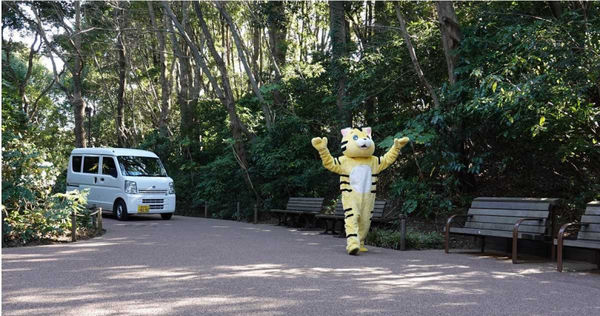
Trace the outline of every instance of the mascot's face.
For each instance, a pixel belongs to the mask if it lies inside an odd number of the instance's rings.
[[[341,148],[344,155],[351,158],[364,157],[369,157],[373,155],[375,148],[374,143],[371,138],[371,127],[364,127],[362,128],[346,128],[340,131],[343,136],[341,144]]]

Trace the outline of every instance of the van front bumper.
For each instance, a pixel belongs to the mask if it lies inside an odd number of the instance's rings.
[[[176,203],[176,195],[152,194],[128,194],[126,200],[128,214],[150,214],[171,213],[175,213]]]

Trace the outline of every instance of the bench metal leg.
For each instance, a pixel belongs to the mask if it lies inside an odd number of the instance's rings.
[[[517,263],[517,254],[518,238],[514,238],[513,236],[512,247],[512,263],[515,264]]]
[[[444,241],[445,253],[448,254],[449,252],[449,225],[447,225],[445,233],[445,243]]]
[[[564,271],[563,270],[563,243],[562,238],[559,238],[558,242],[557,251],[557,270],[560,272]]]
[[[324,231],[320,234],[328,234],[329,231],[333,231],[330,228],[330,221],[329,219],[325,219],[325,231]]]
[[[481,253],[483,253],[485,248],[486,239],[485,236],[482,236],[481,251]]]

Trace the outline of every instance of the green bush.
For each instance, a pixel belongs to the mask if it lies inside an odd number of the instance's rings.
[[[443,247],[444,238],[442,234],[437,232],[421,232],[408,229],[406,235],[406,249],[439,249]],[[379,247],[395,249],[400,249],[401,239],[401,233],[398,231],[383,229],[373,229],[367,236],[365,244]]]
[[[55,238],[62,236],[71,230],[71,221],[70,217],[73,211],[77,213],[77,224],[78,228],[91,228],[91,223],[90,210],[86,209],[88,191],[79,192],[74,191],[63,194],[61,193],[53,195],[45,201],[36,204],[30,208],[21,210],[14,210],[10,211],[5,208],[2,209],[3,221],[3,241],[11,243],[24,244],[29,242]]]

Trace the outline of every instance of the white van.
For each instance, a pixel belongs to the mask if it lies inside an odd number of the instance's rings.
[[[105,211],[111,211],[120,220],[126,220],[129,214],[160,214],[163,219],[167,220],[171,218],[175,210],[176,202],[173,180],[167,174],[158,156],[152,152],[142,150],[119,148],[76,148],[71,153],[68,166],[67,179],[67,191],[89,189],[88,202],[88,207],[100,207]]]

